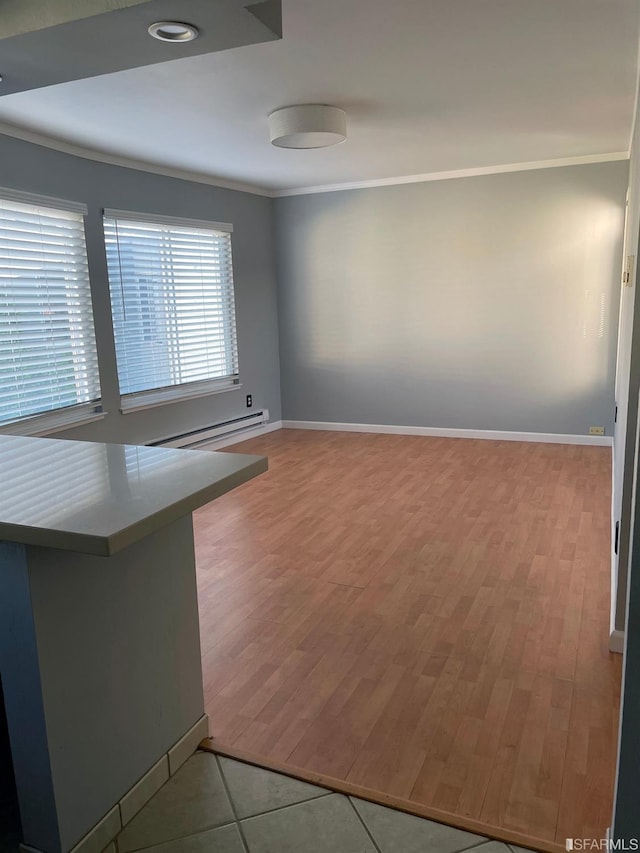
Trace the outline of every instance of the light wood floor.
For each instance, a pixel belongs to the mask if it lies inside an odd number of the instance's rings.
[[[601,837],[610,822],[620,682],[620,656],[608,654],[609,594],[610,449],[594,447],[283,430],[228,449],[269,455],[270,472],[195,513],[206,706],[216,746],[383,793],[421,808],[479,822],[486,826],[564,845],[565,836]]]

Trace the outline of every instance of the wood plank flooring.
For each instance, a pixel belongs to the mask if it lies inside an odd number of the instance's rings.
[[[269,455],[271,471],[195,513],[195,521],[205,698],[216,746],[376,791],[396,799],[541,841],[563,843],[566,836],[601,838],[610,821],[622,658],[608,652],[610,573],[609,540],[611,456],[609,448],[383,435],[282,430],[228,449]]]

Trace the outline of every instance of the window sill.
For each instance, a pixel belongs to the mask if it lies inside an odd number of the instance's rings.
[[[106,417],[107,412],[101,411],[96,411],[96,404],[92,404],[89,408],[83,407],[75,407],[71,410],[63,412],[53,412],[26,418],[0,425],[0,434],[9,434],[39,437],[47,436],[55,433],[101,420]]]
[[[192,387],[184,386],[176,386],[155,391],[137,392],[121,397],[120,413],[124,415],[169,404],[237,390],[243,387],[240,382],[229,382],[224,384],[198,383]]]

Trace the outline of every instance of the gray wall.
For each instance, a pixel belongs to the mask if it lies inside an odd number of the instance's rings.
[[[272,236],[272,199],[100,163],[62,153],[5,136],[0,136],[0,185],[86,203],[89,208],[86,231],[104,406],[109,415],[102,421],[58,433],[56,437],[130,443],[145,443],[247,413],[244,395],[253,394],[253,410],[268,406],[272,421],[280,418],[279,362],[276,293]],[[234,229],[232,239],[241,389],[125,415],[119,413],[119,397],[101,216],[103,207],[233,223]]]
[[[283,416],[287,419],[584,434],[594,424],[612,432],[621,245],[628,163],[614,162],[434,182],[280,198],[276,200],[276,232]]]

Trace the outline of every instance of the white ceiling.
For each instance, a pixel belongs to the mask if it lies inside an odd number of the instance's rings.
[[[628,149],[634,102],[639,24],[639,0],[283,0],[284,40],[145,67],[0,98],[0,121],[109,154],[272,190],[278,190],[624,152]],[[305,151],[278,149],[269,145],[266,115],[275,108],[304,102],[334,104],[348,111],[348,141],[334,148]],[[167,45],[167,50],[179,54],[179,45]]]

